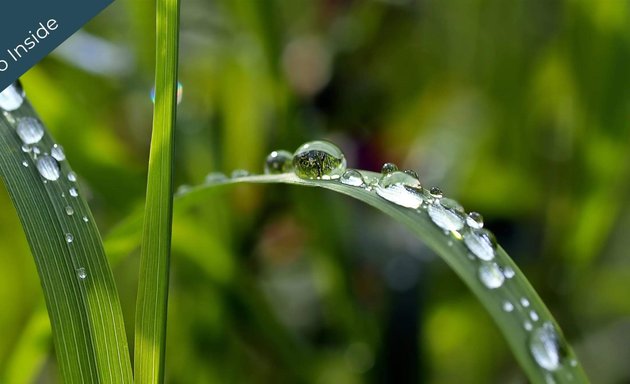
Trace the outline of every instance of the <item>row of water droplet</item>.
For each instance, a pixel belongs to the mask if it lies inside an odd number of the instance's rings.
[[[25,101],[25,94],[19,80],[0,92],[0,109],[7,122],[15,127],[15,131],[22,143],[21,150],[25,155],[21,163],[24,168],[29,168],[32,163],[41,177],[42,183],[58,182],[62,175],[60,163],[66,160],[66,156],[62,146],[57,144],[47,145],[42,140],[45,133],[44,127],[38,119],[30,116],[21,116],[17,113]],[[79,193],[75,185],[77,178],[75,172],[69,171],[65,176],[72,186],[65,191],[61,192],[60,198],[68,201],[78,197]],[[75,242],[75,236],[67,230],[63,236],[65,242],[70,246]],[[71,202],[64,206],[65,215],[70,216],[75,216],[75,209]],[[77,277],[82,280],[88,276],[84,267],[76,267]],[[89,222],[88,216],[84,214],[80,220],[85,223]]]

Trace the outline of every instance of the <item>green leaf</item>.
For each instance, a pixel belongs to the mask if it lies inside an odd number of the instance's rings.
[[[164,375],[164,361],[166,334],[172,213],[172,184],[173,136],[176,112],[178,52],[179,0],[157,0],[157,11],[155,103],[145,210],[142,239],[138,296],[136,307],[135,344],[135,355],[134,364],[135,378],[138,383],[162,383]]]
[[[30,147],[39,149],[40,153],[22,151],[23,143],[15,130],[20,118],[38,118],[26,100],[19,109],[0,115],[0,175],[16,208],[37,266],[51,323],[56,354],[62,377],[68,383],[117,382],[132,382],[132,374],[127,343],[119,299],[111,271],[106,260],[100,236],[89,209],[76,183],[68,179],[71,169],[66,160],[52,160],[52,165],[59,164],[60,176],[57,180],[45,180],[38,171],[36,158],[41,160],[46,153],[50,153],[55,143],[46,131],[41,139]]]
[[[390,202],[377,195],[373,188],[366,188],[347,185],[334,181],[300,179],[295,174],[288,174],[241,177],[227,180],[219,184],[197,186],[180,195],[176,200],[179,207],[197,203],[205,199],[209,191],[216,186],[238,183],[281,183],[324,188],[341,193],[362,201],[380,210],[405,226],[446,261],[475,294],[493,318],[508,342],[515,356],[531,381],[537,383],[588,383],[587,378],[575,354],[562,335],[557,323],[536,292],[516,265],[501,247],[497,247],[492,263],[496,263],[503,271],[511,268],[515,274],[510,277],[502,277],[503,282],[499,288],[491,289],[481,281],[479,271],[484,262],[472,256],[462,240],[462,232],[447,232],[435,225],[425,209],[410,209]],[[555,369],[544,369],[534,358],[532,350],[533,342],[540,358],[541,348],[552,354],[557,351],[561,364]],[[378,180],[380,173],[361,171],[362,176],[367,180]],[[507,312],[504,306],[509,302],[511,307]],[[429,192],[424,190],[424,194],[428,196]],[[541,335],[540,343],[536,343]]]

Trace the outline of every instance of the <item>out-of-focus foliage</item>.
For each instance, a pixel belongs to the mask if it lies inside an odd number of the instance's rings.
[[[616,383],[630,380],[630,318],[628,245],[630,160],[630,3],[623,1],[504,2],[499,0],[425,1],[189,1],[182,5],[180,81],[185,85],[176,134],[176,183],[200,184],[208,172],[243,168],[260,173],[266,152],[280,148],[294,149],[306,139],[327,138],[341,144],[351,165],[376,171],[384,160],[417,170],[424,185],[438,185],[468,209],[483,212],[487,225],[532,281],[576,349],[594,383]],[[347,383],[380,382],[523,382],[523,376],[490,318],[449,269],[392,222],[343,198],[321,191],[271,186],[240,188],[180,211],[175,217],[166,370],[168,383],[279,382]],[[129,329],[132,333],[138,252],[119,254],[131,242],[116,225],[143,205],[152,106],[148,94],[153,82],[154,10],[151,1],[128,1],[115,3],[22,79],[30,99],[59,141],[91,198],[91,205],[112,257]],[[3,188],[0,193],[0,382],[23,383],[25,369],[42,382],[55,382],[56,370],[50,341],[41,330],[42,298],[36,272],[14,211]]]

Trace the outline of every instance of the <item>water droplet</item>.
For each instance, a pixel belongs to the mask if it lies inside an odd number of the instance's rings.
[[[36,158],[40,153],[41,153],[40,148],[36,146],[34,146],[33,148],[32,146],[32,151]]]
[[[191,187],[190,186],[186,184],[181,184],[177,189],[175,193],[177,195],[181,195],[186,193],[190,191],[191,189]]]
[[[414,178],[419,180],[419,177],[416,171],[409,169],[407,169],[403,171],[403,172],[413,177]]]
[[[340,183],[347,185],[360,187],[365,185],[364,179],[360,172],[354,169],[347,169],[343,174],[340,179]]]
[[[534,322],[539,320],[539,317],[536,311],[532,310],[532,312],[531,310],[529,314],[530,316],[530,317]]]
[[[31,117],[24,117],[18,119],[16,131],[18,135],[24,144],[34,144],[39,142],[42,138],[44,134],[44,129],[40,122],[36,119]]]
[[[87,223],[89,220],[87,216],[83,216],[83,221]]]
[[[250,174],[247,170],[241,169],[237,169],[232,171],[231,176],[233,178],[240,178],[249,176]]]
[[[463,207],[456,201],[448,198],[442,198],[429,205],[427,211],[432,221],[439,227],[448,231],[457,231],[464,227],[465,222],[463,217],[464,211]]]
[[[397,171],[383,174],[377,185],[376,192],[379,196],[391,202],[404,207],[416,209],[420,207],[423,201],[421,186],[419,180],[403,172]]]
[[[28,167],[29,165],[27,161],[25,159],[22,163],[22,164],[24,167]]]
[[[19,80],[14,83],[3,90],[0,94],[0,107],[6,111],[13,111],[19,108],[23,104],[24,98],[24,93],[21,85]]]
[[[523,297],[523,298],[520,299],[520,301],[521,305],[525,308],[529,307],[530,303],[528,299]]]
[[[78,197],[78,193],[77,189],[73,187],[74,188],[70,188],[69,191],[70,196],[74,197]]]
[[[296,151],[293,158],[293,164],[294,170],[297,176],[303,179],[318,179],[329,180],[339,178],[344,172],[346,168],[346,161],[345,157],[339,148],[335,145],[329,142],[323,141],[313,141],[302,145]]]
[[[398,167],[393,163],[384,163],[381,169],[382,176],[383,175],[385,175],[393,173],[398,171]]]
[[[68,243],[72,243],[74,240],[74,238],[72,234],[70,233],[66,233],[65,238],[66,242]]]
[[[549,371],[553,371],[559,368],[562,355],[560,338],[553,325],[549,322],[545,322],[539,327],[533,331],[529,342],[530,351],[534,359],[540,367]]]
[[[228,179],[226,175],[220,172],[210,172],[205,178],[205,183],[208,184],[213,184],[226,181]]]
[[[50,156],[44,155],[37,160],[37,168],[41,176],[48,180],[54,181],[60,178],[60,171],[59,166],[56,160]]]
[[[24,153],[30,153],[32,151],[32,147],[31,146],[27,144],[23,144],[21,148]]]
[[[505,312],[512,312],[514,308],[513,304],[510,302],[509,301],[505,301],[502,307]]]
[[[70,182],[76,182],[77,178],[75,173],[71,171],[71,172],[68,173],[67,178]]]
[[[64,152],[63,147],[60,146],[56,144],[55,143],[51,149],[50,153],[52,157],[59,161],[62,161],[66,159],[65,153]]]
[[[183,85],[178,80],[177,87],[177,104],[179,105],[181,102],[183,98]],[[150,97],[152,102],[155,103],[155,87],[153,87],[150,92]]]
[[[531,322],[529,321],[525,321],[523,325],[525,330],[530,331],[533,329],[533,326]]]
[[[66,206],[65,209],[66,214],[69,216],[73,215],[74,213],[74,209],[70,206]]]
[[[464,241],[469,250],[481,260],[492,260],[495,254],[496,242],[494,235],[486,229],[471,229],[470,231],[466,231],[463,236],[464,237]]]
[[[482,262],[478,270],[478,274],[481,281],[487,288],[494,289],[500,287],[504,283],[505,278],[497,264],[493,262]]]
[[[503,269],[503,273],[504,275],[507,279],[511,279],[515,275],[515,271],[509,266],[505,266]]]
[[[431,187],[429,191],[430,194],[433,198],[440,199],[443,197],[443,193],[441,189],[438,187]]]
[[[82,267],[77,269],[77,276],[82,280],[86,278],[87,277],[87,273],[85,268]]]
[[[470,212],[466,218],[466,222],[469,227],[475,229],[481,229],[484,225],[483,219],[482,215],[476,212]]]
[[[277,150],[279,151],[274,151],[269,154],[266,159],[264,169],[265,174],[279,174],[291,172],[293,168],[292,161],[294,156],[289,152],[285,150]]]

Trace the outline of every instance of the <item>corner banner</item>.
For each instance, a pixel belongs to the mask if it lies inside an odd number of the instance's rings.
[[[2,0],[0,7],[0,92],[6,88],[106,7],[114,0]]]

